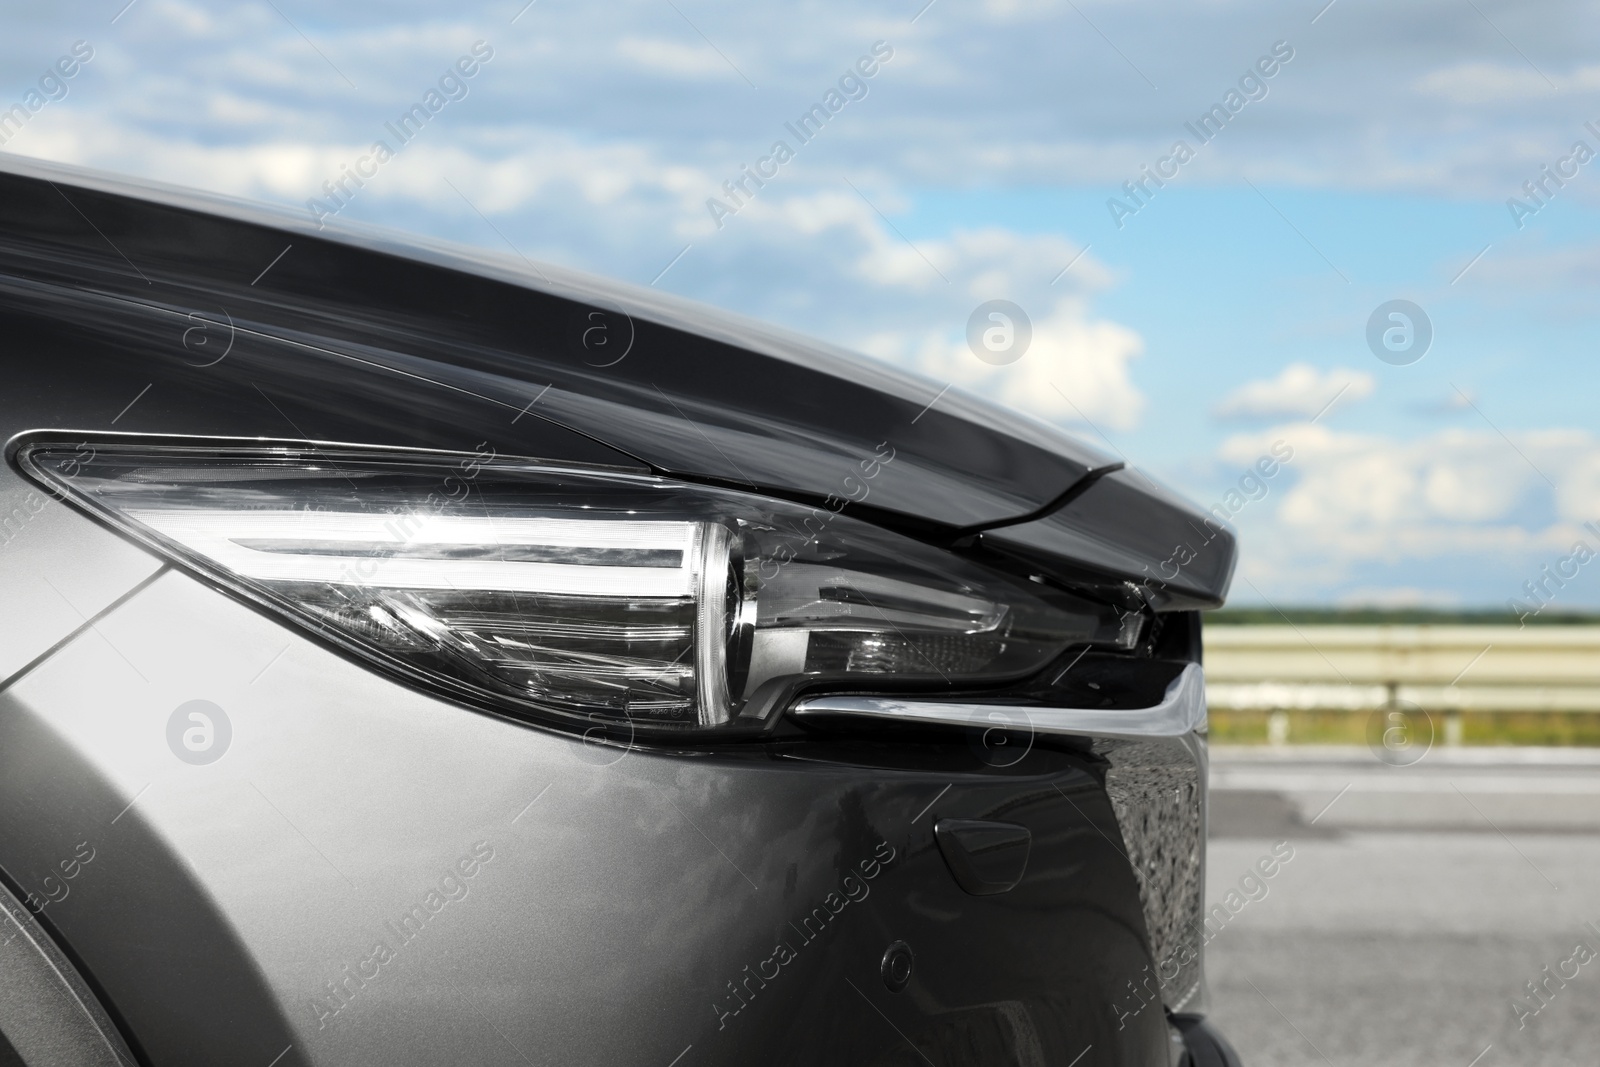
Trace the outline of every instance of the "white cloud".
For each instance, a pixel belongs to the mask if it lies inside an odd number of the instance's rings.
[[[510,142],[445,125],[452,116],[445,112],[358,190],[345,217],[364,220],[400,212],[503,251],[507,238],[524,254],[647,282],[689,241],[696,256],[674,270],[703,268],[719,279],[793,279],[789,284],[731,288],[724,304],[888,359],[1050,421],[1124,432],[1137,426],[1147,401],[1130,373],[1145,344],[1137,331],[1094,314],[1087,297],[1114,285],[1116,274],[1080,245],[1061,237],[986,227],[908,241],[877,213],[898,214],[906,206],[893,194],[873,189],[874,204],[848,189],[821,189],[785,178],[769,184],[719,231],[710,224],[702,202],[718,182],[714,172],[670,162],[644,143],[586,142],[556,130],[528,128]],[[233,194],[268,198],[303,209],[307,198],[367,150],[371,142],[314,139],[213,144],[135,134],[93,113],[67,112],[14,144],[54,159],[91,162]],[[1032,346],[1016,364],[995,366],[978,361],[966,344],[965,322],[977,304],[996,298],[1015,300],[1032,314]],[[589,237],[590,260],[572,255],[573,233]],[[643,258],[647,263],[632,273],[613,264]],[[496,219],[492,230],[475,211]]]
[[[983,7],[986,12],[998,19],[1002,20],[1017,17],[1038,17],[1043,15],[1059,13],[1065,6],[1058,0],[985,0]]]
[[[696,47],[670,41],[626,36],[617,43],[616,50],[619,56],[643,69],[654,73],[696,79],[728,77],[733,74],[726,61],[708,46]]]
[[[1525,65],[1513,65],[1485,62],[1468,62],[1435,69],[1416,80],[1413,87],[1421,94],[1459,104],[1508,103],[1526,98],[1553,95],[1557,92],[1534,70]]]
[[[857,198],[839,198],[848,217],[869,242],[869,247],[855,263],[856,274],[864,281],[921,288],[958,284],[975,303],[1039,287],[1077,257],[1082,248],[1052,235],[1026,235],[998,228],[956,231],[947,238],[910,241],[881,224],[872,208]],[[1075,291],[1098,290],[1110,285],[1114,276],[1100,261],[1086,257],[1074,264],[1070,284]]]
[[[1335,368],[1322,373],[1309,364],[1297,362],[1289,365],[1275,378],[1248,382],[1238,387],[1220,402],[1213,412],[1220,418],[1300,416],[1315,417],[1337,397],[1341,405],[1370,396],[1376,387],[1372,374],[1345,368]]]
[[[1395,586],[1391,587],[1359,587],[1348,591],[1338,597],[1336,602],[1340,607],[1353,608],[1404,609],[1409,608],[1445,608],[1458,606],[1461,602],[1459,595],[1450,592],[1426,589],[1412,586]]]
[[[1129,364],[1143,352],[1143,340],[1135,331],[1111,321],[1092,319],[1079,299],[1061,298],[1043,318],[1032,321],[1032,342],[1017,362],[999,367],[979,360],[968,346],[965,336],[954,337],[939,330],[915,335],[891,331],[868,338],[862,347],[871,354],[909,364],[935,379],[950,381],[1032,415],[1054,422],[1127,430],[1136,427],[1146,399],[1132,381]]]
[[[203,8],[198,5],[175,0],[154,0],[149,7],[158,13],[158,17],[170,27],[190,37],[201,37],[215,34],[218,29],[217,20]]]
[[[696,191],[710,182],[710,175],[667,165],[644,145],[587,143],[555,131],[529,130],[512,152],[473,143],[474,138],[453,136],[448,110],[400,150],[355,195],[352,203],[371,209],[383,201],[448,217],[476,217],[450,186],[463,192],[477,209],[493,215],[539,208],[564,212],[580,204],[598,227],[611,216],[601,210],[630,195],[634,223],[640,211],[689,210]],[[361,141],[312,137],[209,144],[182,137],[159,137],[129,131],[92,112],[65,110],[29,125],[7,145],[7,150],[62,162],[83,164],[233,195],[270,200],[303,209],[307,197],[326,197],[321,183],[341,177],[341,169],[367,154],[378,137],[393,147],[396,138],[376,123]]]
[[[263,140],[231,145],[207,145],[181,138],[156,138],[122,128],[100,115],[63,109],[60,113],[40,115],[49,122],[35,120],[5,146],[8,151],[64,163],[79,164],[220,193],[302,204],[306,195],[321,195],[320,182],[339,176],[338,166],[364,153],[370,144],[317,143],[310,140]]]
[[[1119,183],[1180,135],[1171,100],[1144,92],[1130,63],[1160,62],[1164,89],[1201,103],[1224,87],[1212,57],[1237,52],[1243,28],[1268,24],[1274,15],[1264,0],[1237,0],[1185,9],[1108,2],[1084,9],[1110,40],[1143,42],[1120,57],[1097,35],[1051,33],[1051,27],[1083,25],[1072,5],[1056,0],[989,0],[977,5],[937,5],[915,27],[859,7],[802,4],[781,10],[705,2],[686,12],[717,44],[709,47],[668,4],[628,0],[608,6],[536,5],[513,28],[416,3],[330,5],[302,34],[267,4],[203,5],[190,0],[144,0],[121,19],[92,68],[115,83],[94,93],[112,122],[158,140],[176,125],[192,125],[202,141],[237,138],[240,115],[266,139],[325,129],[343,141],[365,135],[358,127],[416,97],[471,40],[487,35],[498,55],[473,89],[476,120],[503,126],[540,125],[605,143],[656,146],[666,162],[718,171],[735,138],[760,153],[799,104],[813,99],[878,38],[896,49],[862,102],[828,128],[836,168],[884,173],[912,186]],[[1249,170],[1252,180],[1309,186],[1483,194],[1500,201],[1577,131],[1572,109],[1550,111],[1551,86],[1526,64],[1478,59],[1503,52],[1504,42],[1487,22],[1460,19],[1443,0],[1419,0],[1422,6],[1392,34],[1357,35],[1313,64],[1298,58],[1277,77],[1249,151],[1211,158],[1210,181]],[[1570,97],[1600,92],[1600,70],[1578,46],[1593,30],[1597,15],[1573,0],[1559,0],[1555,8],[1506,29]],[[7,49],[19,55],[52,56],[78,34],[70,5],[34,5],[7,22]],[[196,116],[195,103],[218,93],[240,100]],[[742,85],[717,48],[762,86],[759,94]],[[1051,108],[1040,101],[1095,100],[1093,108]],[[298,111],[293,120],[273,121],[272,108]],[[1037,24],[1041,32],[1017,34],[1018,24]]]
[[[1590,92],[1600,89],[1600,65],[1579,66],[1567,73],[1556,72],[1555,87],[1540,72],[1525,64],[1512,64],[1472,61],[1435,69],[1417,79],[1412,85],[1420,94],[1464,105],[1476,105],[1488,103],[1514,104],[1524,100],[1553,96],[1560,92]]]
[[[1277,441],[1286,441],[1295,452],[1285,467],[1291,480],[1273,489],[1275,500],[1240,517],[1290,556],[1348,564],[1364,560],[1434,559],[1460,553],[1518,552],[1569,547],[1584,521],[1600,520],[1600,437],[1585,430],[1551,430],[1511,433],[1508,440],[1491,431],[1447,430],[1404,441],[1381,435],[1336,432],[1323,425],[1300,423],[1231,437],[1222,445],[1221,458],[1234,465],[1246,465]]]
[[[1462,602],[1464,590],[1471,601],[1497,603],[1522,594],[1522,583],[1583,539],[1593,548],[1600,538],[1582,524],[1600,521],[1600,435],[1584,430],[1509,431],[1509,442],[1493,431],[1446,430],[1403,440],[1380,434],[1344,433],[1303,421],[1227,438],[1218,454],[1226,468],[1242,469],[1277,443],[1293,448],[1293,455],[1266,484],[1266,492],[1234,515],[1241,539],[1240,568],[1234,591],[1237,599],[1285,603],[1329,600],[1394,607]],[[1565,590],[1562,596],[1575,605],[1595,599],[1591,588]]]

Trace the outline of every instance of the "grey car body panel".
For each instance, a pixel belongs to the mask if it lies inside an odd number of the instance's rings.
[[[9,470],[0,470],[0,627],[0,684],[80,628],[91,618],[160,569],[162,561],[18,477]]]
[[[695,1063],[908,1062],[901,1032],[935,1052],[975,1041],[1000,1062],[1066,1064],[1092,1045],[1079,1064],[1154,1064],[1166,1042],[1164,1017],[1154,1009],[1120,1025],[1103,1000],[1109,975],[1137,976],[1150,961],[1136,887],[1115,848],[1116,822],[1091,765],[1064,755],[1048,773],[1014,777],[855,765],[803,752],[740,757],[606,748],[450,705],[377,676],[176,570],[109,612],[96,626],[0,693],[0,869],[24,887],[86,835],[100,852],[46,915],[154,1064],[269,1062],[286,1048],[281,1064],[585,1063],[666,1063],[693,1045]],[[1027,877],[1003,898],[971,898],[954,883],[932,838],[938,818],[999,819],[1029,827],[1034,841]],[[167,750],[166,721],[180,703],[211,699],[232,721],[232,744],[217,763],[191,767]],[[462,858],[486,845],[494,853],[408,942],[396,926]],[[916,973],[906,994],[890,995],[877,978],[881,953],[898,938],[917,951]],[[328,1018],[330,985],[360,973],[380,942],[394,954]],[[786,939],[796,957],[742,1002],[733,991]],[[827,924],[807,917],[838,906]]]

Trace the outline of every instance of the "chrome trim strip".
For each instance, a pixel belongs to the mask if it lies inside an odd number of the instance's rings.
[[[1173,738],[1207,731],[1207,718],[1203,668],[1190,663],[1170,685],[1160,703],[1143,709],[1051,708],[959,703],[878,697],[826,696],[803,700],[791,712],[802,719],[838,716],[870,718],[878,720],[988,728],[999,726],[1030,729],[1036,733],[1128,739]]]

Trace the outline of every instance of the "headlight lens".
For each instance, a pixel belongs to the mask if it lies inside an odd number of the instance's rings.
[[[60,493],[189,566],[392,670],[508,710],[591,722],[595,717],[643,726],[720,727],[756,720],[797,681],[877,688],[997,682],[1029,675],[1074,643],[1126,646],[1135,635],[1110,607],[975,566],[965,559],[822,508],[604,469],[575,469],[480,455],[420,454],[298,445],[230,447],[37,441],[17,449],[18,465]]]

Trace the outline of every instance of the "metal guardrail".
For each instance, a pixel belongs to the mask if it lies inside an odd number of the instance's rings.
[[[1490,712],[1600,712],[1600,625],[1516,627],[1508,626],[1391,625],[1212,625],[1204,631],[1208,705],[1214,710],[1261,711],[1372,711],[1408,702],[1431,711]]]

